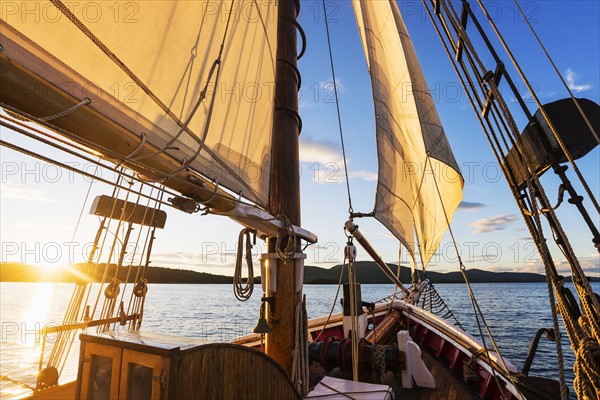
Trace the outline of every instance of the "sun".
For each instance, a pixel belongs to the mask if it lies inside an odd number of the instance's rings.
[[[41,273],[52,273],[57,272],[62,270],[66,267],[63,263],[57,262],[41,262],[33,264],[33,265],[37,267],[38,267]]]
[[[63,274],[65,270],[65,264],[58,262],[39,262],[31,264],[34,268],[31,272],[34,276],[30,277],[35,281],[48,282],[57,282],[61,279]]]

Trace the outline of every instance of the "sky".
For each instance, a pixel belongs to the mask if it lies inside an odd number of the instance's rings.
[[[506,183],[468,102],[421,3],[410,1],[399,4],[445,130],[465,180],[464,198],[451,223],[465,267],[496,271],[543,272],[543,267]],[[303,0],[299,21],[306,33],[308,44],[306,55],[299,61],[303,84],[299,102],[303,128],[300,138],[302,211],[302,226],[319,235],[319,244],[306,248],[307,264],[328,267],[341,263],[346,238],[342,229],[347,217],[348,204],[332,82],[321,2]],[[0,226],[1,260],[53,266],[82,261],[98,226],[98,219],[85,213],[72,240],[82,206],[86,212],[90,203],[83,204],[90,184],[89,179],[1,148]],[[346,147],[352,200],[355,211],[368,212],[373,210],[377,175],[374,117],[369,77],[350,1],[327,2],[342,122]],[[575,96],[600,102],[600,3],[596,1],[528,1],[520,3]],[[239,225],[222,217],[194,215],[168,210],[167,227],[156,235],[152,264],[229,275],[233,274]],[[491,15],[516,55],[542,102],[557,100],[568,96],[511,1],[487,2]],[[600,261],[591,241],[591,236],[574,207],[565,201],[558,211],[583,266],[593,275],[600,275]],[[398,242],[377,221],[366,219],[357,221],[363,232],[388,263],[398,263]],[[577,162],[593,192],[600,198],[600,152],[598,148]],[[459,269],[454,248],[447,234],[428,269],[445,272]],[[552,202],[557,198],[557,179],[547,172],[542,178]],[[109,186],[96,182],[91,184],[90,197],[111,192]],[[34,146],[3,127],[2,139]],[[255,249],[255,266],[265,246],[259,241]],[[561,272],[567,271],[557,251],[553,250]],[[92,173],[94,167],[73,159],[80,166]],[[368,260],[366,253],[359,248],[357,260]],[[575,188],[583,194],[582,186],[572,177]],[[403,264],[407,263],[407,254],[399,256]],[[532,110],[535,105],[529,97],[528,102]],[[524,95],[525,85],[517,84]]]

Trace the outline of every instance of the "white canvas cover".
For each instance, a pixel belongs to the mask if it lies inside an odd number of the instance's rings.
[[[307,399],[313,398],[333,400],[336,399],[346,399],[350,398],[358,400],[390,400],[394,398],[392,390],[389,386],[385,385],[357,382],[325,376],[312,392],[308,394]]]

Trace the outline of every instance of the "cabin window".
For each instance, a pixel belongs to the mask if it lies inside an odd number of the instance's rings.
[[[89,386],[89,399],[94,400],[110,400],[110,395],[113,361],[112,357],[109,357],[97,355],[92,355],[91,360],[91,372]]]
[[[136,400],[157,400],[161,398],[161,388],[162,376],[161,367],[162,359],[160,356],[131,350],[124,350],[121,361],[122,369],[119,394],[119,399]]]
[[[152,383],[153,369],[145,366],[134,363],[128,363],[127,399],[132,400],[142,400],[151,399],[152,395]]]

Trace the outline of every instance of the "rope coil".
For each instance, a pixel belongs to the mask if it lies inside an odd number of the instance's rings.
[[[277,216],[281,223],[281,227],[279,230],[276,240],[276,252],[279,258],[285,262],[291,261],[293,258],[297,248],[296,244],[298,239],[294,231],[293,226],[287,216],[281,214]]]
[[[251,240],[250,234],[254,232],[248,228],[244,228],[240,232],[238,239],[238,243],[236,263],[233,281],[234,294],[237,300],[242,301],[247,301],[252,295],[254,288],[254,280],[252,254],[253,243]],[[245,284],[242,280],[242,266],[244,255],[243,249],[245,248],[245,257],[247,269],[247,276]],[[254,241],[257,239],[254,235]]]
[[[303,301],[296,305],[295,322],[296,329],[295,332],[295,346],[293,352],[292,375],[292,379],[295,384],[297,392],[298,391],[304,399],[308,393],[309,385],[309,371],[308,360],[309,356],[308,345],[308,320],[306,308],[306,295],[303,296]]]

